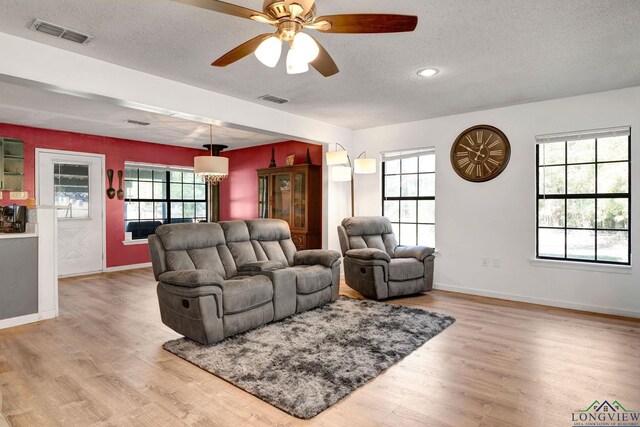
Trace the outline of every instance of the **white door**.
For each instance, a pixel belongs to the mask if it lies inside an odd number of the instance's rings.
[[[77,275],[103,271],[104,243],[104,198],[102,190],[104,179],[104,156],[70,152],[37,150],[37,200],[40,205],[55,205],[57,209],[58,225],[58,272],[60,276]]]

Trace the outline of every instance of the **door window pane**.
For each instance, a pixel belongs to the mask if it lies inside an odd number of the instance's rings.
[[[587,164],[585,165],[571,165],[567,166],[567,194],[591,194],[595,192],[595,164]]]
[[[567,202],[567,227],[572,228],[586,228],[593,229],[595,226],[595,199],[569,199]]]
[[[629,258],[628,254],[629,248],[629,243],[628,239],[629,233],[626,231],[597,231],[597,250],[598,254],[597,259],[600,261],[612,262],[629,263]]]
[[[567,141],[567,163],[590,163],[595,162],[595,139],[591,140],[571,141]]]
[[[57,209],[57,217],[71,219],[86,219],[90,217],[89,208],[89,200],[90,196],[89,187],[89,166],[85,165],[54,163],[54,202]]]
[[[557,143],[553,143],[543,144],[539,152],[540,160],[540,165],[556,165],[565,163],[565,142],[559,142]]]
[[[542,227],[564,227],[565,217],[565,200],[547,199],[542,199],[538,201],[539,208],[538,213],[538,225]]]
[[[629,174],[628,163],[624,162],[625,163],[612,163],[598,164],[598,181],[597,185],[599,194],[622,193],[628,193],[628,184]]]
[[[409,175],[402,175],[401,184],[402,182],[401,195],[403,197],[415,197],[418,195],[417,188],[418,178],[417,180],[418,175],[414,174]]]
[[[400,216],[399,212],[400,212],[399,206],[400,202],[395,200],[393,201],[384,201],[383,207],[383,211],[384,215],[392,222],[400,222]]]
[[[628,160],[629,156],[628,150],[629,140],[628,136],[619,136],[617,137],[603,138],[598,140],[598,162]]]
[[[598,217],[597,229],[629,229],[629,212],[628,199],[618,198],[612,198],[610,199],[598,199]]]
[[[554,166],[552,167],[543,167],[539,168],[539,180],[540,190],[542,194],[565,194],[565,166]]]
[[[417,244],[421,246],[435,247],[435,225],[430,225],[418,224],[418,240]]]

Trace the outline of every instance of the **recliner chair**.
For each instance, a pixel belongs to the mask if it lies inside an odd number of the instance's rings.
[[[429,291],[433,285],[434,255],[434,248],[419,246],[398,246],[390,221],[385,217],[355,217],[345,218],[338,228],[338,232],[344,263],[344,271],[346,284],[369,298],[377,300]]]

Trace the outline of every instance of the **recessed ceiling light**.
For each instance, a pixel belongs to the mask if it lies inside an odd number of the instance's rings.
[[[417,72],[417,75],[421,77],[432,77],[438,74],[439,70],[436,68],[424,68],[426,69],[422,69]]]

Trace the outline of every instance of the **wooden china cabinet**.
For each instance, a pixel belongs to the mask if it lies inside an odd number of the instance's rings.
[[[304,164],[284,167],[274,167],[257,170],[258,175],[259,197],[258,204],[260,218],[275,218],[287,221],[290,227],[293,241],[298,250],[321,248],[322,195],[321,166]]]

